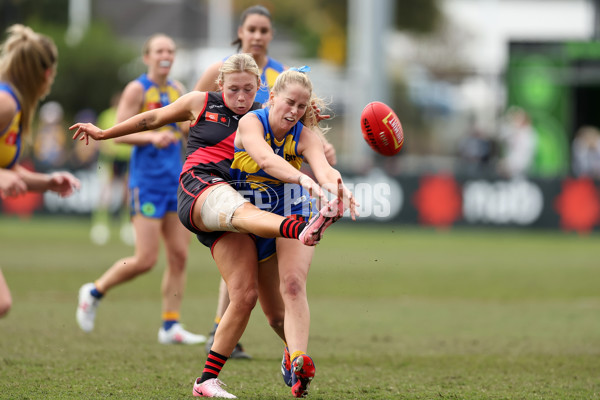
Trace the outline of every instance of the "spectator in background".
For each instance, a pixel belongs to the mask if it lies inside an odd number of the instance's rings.
[[[66,129],[63,123],[63,107],[57,102],[51,101],[45,103],[40,107],[39,114],[39,124],[34,142],[34,157],[37,165],[44,170],[55,168],[64,165],[66,158]]]
[[[600,130],[592,126],[582,126],[576,133],[572,146],[572,167],[574,175],[578,177],[589,177],[595,179],[600,179]]]
[[[537,134],[531,123],[530,117],[524,109],[517,107],[512,107],[507,110],[501,126],[499,137],[501,149],[501,157],[499,161],[499,173],[506,178],[514,178],[526,176],[530,171],[533,164],[537,146]]]
[[[464,168],[464,172],[468,174],[479,174],[487,172],[491,160],[493,155],[494,143],[478,125],[474,117],[472,115],[467,136],[462,139],[459,144],[458,153]]]

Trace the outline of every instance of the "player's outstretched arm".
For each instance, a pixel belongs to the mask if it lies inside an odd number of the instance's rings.
[[[309,191],[312,196],[320,198],[323,204],[327,203],[327,199],[318,184],[312,179],[292,166],[280,156],[276,155],[264,139],[262,125],[256,116],[252,114],[248,114],[241,118],[239,123],[235,141],[237,147],[244,148],[261,169],[270,175],[284,182],[299,184]],[[319,144],[322,150],[321,141]]]
[[[51,191],[55,192],[62,197],[68,197],[80,188],[80,181],[68,172],[56,172],[48,174],[31,171],[17,164],[15,171],[27,185],[27,189],[31,191],[39,191],[37,192]]]
[[[164,107],[137,114],[130,118],[113,126],[109,129],[103,130],[90,123],[76,123],[68,129],[76,131],[73,135],[73,140],[85,140],[88,145],[90,137],[95,140],[105,140],[123,136],[139,132],[156,129],[168,124],[187,121],[195,121],[205,104],[206,93],[200,92],[191,92],[179,98],[174,102]]]
[[[359,215],[357,209],[359,205],[356,201],[351,191],[344,185],[339,171],[332,167],[327,160],[321,140],[318,133],[305,127],[302,132],[299,145],[299,150],[311,166],[317,180],[322,187],[330,193],[335,194],[342,199],[345,208],[350,209],[350,214],[353,220]]]
[[[19,175],[15,172],[11,170],[5,169],[0,169],[0,198],[19,196],[20,195],[26,193],[27,189],[27,185]]]

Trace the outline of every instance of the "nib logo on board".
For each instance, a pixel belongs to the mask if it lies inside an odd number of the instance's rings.
[[[422,224],[443,227],[449,227],[461,217],[462,203],[461,189],[452,175],[434,175],[432,176],[426,176],[421,179],[419,188],[413,197],[413,202],[419,214],[419,220]]]
[[[563,229],[575,231],[581,233],[587,233],[591,231],[597,223],[600,223],[600,194],[594,183],[591,179],[566,179],[562,185],[562,191],[556,199],[554,204],[555,208],[560,216],[560,224]]]

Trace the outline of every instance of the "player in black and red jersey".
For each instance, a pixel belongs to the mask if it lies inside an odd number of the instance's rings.
[[[202,375],[194,384],[194,395],[206,397],[234,397],[223,389],[217,377],[222,367],[242,335],[258,297],[259,278],[256,248],[250,233],[266,238],[283,237],[299,239],[306,245],[316,245],[332,219],[337,220],[343,213],[343,206],[338,198],[328,203],[321,188],[312,178],[297,170],[285,178],[290,183],[297,183],[328,205],[307,223],[291,217],[284,217],[261,210],[244,199],[229,183],[231,179],[229,170],[233,157],[233,142],[239,118],[249,111],[261,107],[254,100],[260,81],[260,70],[251,55],[237,54],[230,57],[222,66],[218,81],[221,92],[190,92],[167,106],[139,114],[106,130],[102,130],[89,123],[72,125],[71,129],[77,129],[72,138],[83,140],[104,140],[158,127],[174,122],[191,121],[186,160],[180,178],[178,210],[181,221],[189,230],[197,234],[199,240],[210,248],[222,276],[228,284],[230,304],[220,323]],[[282,167],[287,167],[286,161],[281,158]]]

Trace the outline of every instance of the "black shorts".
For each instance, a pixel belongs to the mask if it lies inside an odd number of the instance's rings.
[[[181,175],[178,190],[178,212],[179,218],[182,223],[187,229],[196,234],[199,241],[207,247],[211,248],[221,237],[231,232],[221,231],[206,232],[201,230],[193,223],[192,216],[192,209],[198,197],[209,187],[219,184],[228,184],[225,179],[214,175],[198,173],[192,169]]]

